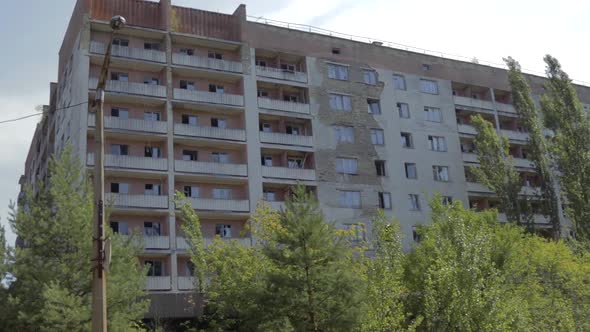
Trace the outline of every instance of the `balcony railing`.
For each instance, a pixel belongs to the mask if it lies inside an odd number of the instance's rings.
[[[308,136],[287,134],[270,132],[260,132],[260,138],[261,142],[266,143],[270,143],[288,145],[295,145],[300,146],[313,147],[313,136]]]
[[[260,76],[278,79],[285,80],[294,81],[303,83],[307,83],[308,79],[307,78],[307,73],[295,71],[293,72],[277,68],[256,66],[256,72],[258,76]]]
[[[144,236],[143,239],[143,244],[145,249],[169,249],[170,247],[170,237],[168,236]]]
[[[169,276],[148,276],[146,282],[146,289],[149,290],[170,290],[171,288],[171,277]]]
[[[533,166],[531,160],[522,158],[514,157],[513,158],[513,162],[514,166],[524,168],[532,168]]]
[[[477,153],[464,153],[466,152],[462,153],[462,157],[464,162],[474,163],[478,163],[478,157]]]
[[[106,83],[106,91],[110,92],[114,92],[128,94],[147,96],[166,98],[166,87],[164,86],[139,83],[124,81],[108,80]],[[89,89],[96,89],[98,80],[97,78],[89,78]]]
[[[536,224],[549,224],[550,222],[550,220],[548,218],[541,214],[534,214],[533,217],[533,222]],[[498,213],[498,218],[497,216],[498,221],[505,223],[509,221],[508,220],[507,217],[505,213]]]
[[[221,211],[245,212],[249,212],[249,200],[231,200],[219,199],[197,198],[189,198],[194,209],[202,210]]]
[[[226,93],[217,93],[205,91],[199,91],[183,89],[175,88],[174,91],[174,98],[180,100],[184,100],[200,102],[216,104],[220,104],[234,106],[244,106],[244,99],[242,95],[237,95]]]
[[[104,116],[104,127],[107,129],[112,129],[132,131],[138,132],[159,133],[163,134],[167,132],[166,121],[152,121],[140,119],[123,119],[116,117],[108,116]],[[96,118],[95,114],[89,113],[88,116],[88,127],[95,127]]]
[[[161,51],[153,50],[148,50],[139,48],[121,47],[123,46],[113,45],[111,51],[112,56],[116,57],[120,57],[136,59],[149,61],[162,63],[166,63],[166,56],[165,52]],[[91,53],[104,55],[106,53],[107,45],[103,43],[95,41],[91,41],[90,46],[90,51]]]
[[[245,238],[217,238],[223,240],[221,241],[230,241],[234,240],[237,241],[244,246],[250,246],[252,242],[251,243],[251,238],[247,237],[243,237]],[[177,249],[182,250],[188,250],[189,248],[188,242],[187,242],[185,238],[181,237],[177,237]],[[204,237],[203,240],[205,248],[206,247],[212,245],[216,239],[216,238],[208,237]]]
[[[512,113],[514,114],[517,112],[512,104],[507,104],[499,102],[496,101],[495,106],[496,104],[496,109],[500,112],[508,113]]]
[[[262,176],[265,177],[285,179],[301,180],[308,181],[316,181],[316,174],[314,169],[304,169],[281,167],[276,167],[262,166]]]
[[[178,276],[177,281],[177,286],[179,290],[190,290],[194,289],[194,277],[190,276]]]
[[[148,195],[133,195],[129,194],[107,193],[105,196],[108,205],[112,203],[115,207],[132,208],[147,208],[164,209],[168,208],[168,196]]]
[[[275,110],[305,114],[310,114],[310,108],[309,104],[304,103],[292,102],[274,99],[259,97],[258,100],[258,107],[266,109]]]
[[[286,207],[286,205],[284,201],[265,201],[264,203],[268,205],[271,209],[279,211],[284,210]]]
[[[464,124],[459,124],[457,125],[458,129],[458,132],[461,133],[475,135],[477,135],[477,131],[475,127],[470,125]]]
[[[172,56],[172,63],[176,65],[180,65],[187,66],[210,69],[230,72],[243,73],[242,62],[224,60],[207,58],[203,57],[193,56],[175,53]]]
[[[508,138],[508,139],[522,141],[528,141],[529,137],[529,133],[516,131],[517,130],[506,130],[502,129],[500,133]]]
[[[163,158],[156,158],[132,156],[118,155],[105,154],[105,158],[104,163],[105,167],[115,168],[149,170],[164,171],[168,170],[167,159]],[[95,163],[94,158],[94,153],[88,153],[87,160],[87,165],[94,166]]]
[[[486,110],[489,111],[493,111],[494,109],[494,105],[491,101],[487,101],[478,99],[471,98],[460,96],[453,96],[454,102],[457,105],[467,106],[467,107]]]
[[[493,193],[488,187],[480,183],[474,182],[466,182],[468,192],[476,192],[490,194],[488,193]]]
[[[220,175],[243,176],[247,176],[247,165],[243,164],[233,164],[221,163],[205,162],[193,161],[175,160],[175,171],[181,172],[205,174]]]
[[[239,129],[229,129],[213,127],[204,127],[185,124],[180,124],[176,123],[178,124],[174,124],[174,133],[177,135],[211,138],[239,141],[245,141],[246,137],[245,130]]]

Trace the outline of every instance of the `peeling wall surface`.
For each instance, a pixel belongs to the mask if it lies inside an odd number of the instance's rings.
[[[94,126],[89,115],[95,92],[88,82],[98,76],[105,55],[95,48],[108,42],[108,20],[114,15],[125,15],[129,24],[117,36],[130,41],[128,46],[118,47],[112,58],[111,72],[128,72],[127,79],[108,81],[104,105],[128,109],[126,118],[107,111],[106,143],[126,145],[128,152],[108,155],[105,176],[107,181],[132,184],[128,195],[120,194],[113,208],[116,221],[142,226],[142,222],[157,220],[164,223],[162,236],[141,254],[141,260],[161,260],[166,267],[165,274],[152,279],[146,287],[154,297],[149,317],[183,317],[189,314],[182,309],[192,282],[186,268],[188,256],[172,196],[185,186],[203,187],[202,195],[192,196],[192,204],[205,222],[204,228],[210,240],[224,232],[247,246],[253,239],[240,231],[265,196],[273,209],[282,207],[290,186],[300,183],[316,193],[326,218],[343,228],[359,223],[367,224],[366,236],[370,240],[371,222],[380,206],[380,192],[391,197],[385,213],[401,222],[406,249],[412,247],[415,227],[429,221],[428,201],[437,193],[469,206],[476,201],[479,208],[494,207],[493,194],[483,186],[467,181],[464,167],[478,163],[469,146],[476,132],[469,125],[469,114],[485,114],[509,139],[521,172],[533,172],[526,159],[526,133],[520,131],[516,113],[511,103],[506,70],[246,21],[246,6],[240,5],[233,14],[221,14],[170,5],[171,0],[78,0],[60,51],[59,82],[53,83],[49,109],[56,110],[45,116],[35,132],[21,183],[33,185],[46,178],[47,158],[70,142],[89,172],[93,170]],[[360,192],[360,207],[341,207],[340,192]],[[350,97],[350,110],[333,110],[330,101],[331,93]],[[355,159],[358,167],[354,175],[337,171],[337,158]],[[334,126],[351,127],[355,137],[351,142],[337,142]],[[328,77],[331,65],[343,66],[348,73],[345,81]],[[433,166],[448,167],[448,181],[435,181]],[[433,151],[428,136],[443,138],[447,149]],[[425,108],[440,109],[441,121],[427,121]],[[542,93],[543,78],[528,76],[535,94]],[[158,196],[145,195],[146,184],[161,184],[161,192]],[[581,101],[590,104],[590,87],[577,86]],[[215,198],[215,188],[233,188],[233,197]],[[405,163],[416,164],[417,178],[406,178]],[[422,92],[421,85],[425,79],[436,85],[434,93]],[[401,133],[412,134],[412,148],[402,147]],[[398,102],[409,105],[409,117],[400,117]],[[405,89],[395,88],[394,74],[404,77]],[[153,159],[146,150],[146,146],[161,148],[161,153]],[[373,144],[371,133],[383,133],[383,144]],[[418,195],[420,209],[413,209],[408,195]],[[366,70],[375,71],[375,82],[365,83]],[[378,103],[380,112],[369,112],[368,100]],[[377,174],[376,160],[384,162],[384,174]],[[148,112],[158,111],[158,121],[150,121]],[[181,89],[181,79],[191,81],[190,88]],[[295,136],[293,127],[302,132]]]

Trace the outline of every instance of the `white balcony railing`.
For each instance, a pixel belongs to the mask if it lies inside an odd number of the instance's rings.
[[[526,168],[532,168],[533,166],[532,162],[528,159],[512,157],[513,163],[513,165],[517,167]]]
[[[478,99],[471,98],[460,96],[453,96],[454,102],[457,105],[467,106],[467,107],[486,110],[489,111],[493,111],[494,109],[494,105],[491,101],[487,101]]]
[[[205,91],[199,91],[183,89],[175,88],[174,91],[174,98],[180,100],[184,100],[200,102],[236,106],[244,106],[244,99],[242,95],[238,95],[226,93],[217,93]]]
[[[305,114],[310,114],[310,108],[309,104],[303,103],[292,102],[274,99],[259,97],[258,100],[258,106],[261,108],[275,110]]]
[[[529,133],[516,131],[517,130],[506,130],[502,129],[500,133],[508,138],[508,139],[522,141],[528,141],[529,137]]]
[[[167,132],[166,121],[152,121],[140,119],[123,119],[116,117],[108,116],[104,116],[104,128],[109,129],[125,130],[137,132],[159,133],[163,134]],[[96,119],[95,114],[89,112],[88,117],[88,127],[95,127],[95,123]]]
[[[270,143],[288,145],[295,145],[300,146],[313,147],[313,136],[309,136],[286,134],[282,133],[266,132],[260,132],[260,138],[261,142],[266,143]]]
[[[533,217],[533,222],[536,224],[549,224],[550,222],[550,220],[548,218],[541,214],[534,214]],[[505,223],[508,221],[505,213],[498,213],[498,217],[497,218],[499,222],[501,222]]]
[[[513,105],[512,104],[508,104],[502,103],[496,101],[495,106],[496,104],[496,109],[500,112],[516,114],[516,111]]]
[[[149,290],[170,290],[171,288],[171,277],[169,276],[148,276],[146,282],[146,289]]]
[[[175,160],[175,171],[181,172],[194,173],[207,174],[220,175],[243,176],[247,176],[247,165],[243,164],[231,164],[223,163],[205,162],[193,161]]]
[[[203,68],[229,72],[242,73],[243,71],[242,62],[224,60],[207,58],[203,57],[193,56],[175,53],[172,56],[172,63],[176,65],[180,65],[187,66]]]
[[[307,83],[308,79],[307,78],[307,73],[295,71],[293,72],[277,68],[256,66],[256,72],[258,76],[260,76],[278,79],[285,80],[294,81],[303,83]]]
[[[178,276],[177,281],[177,286],[179,290],[190,290],[194,289],[194,277],[190,276]]]
[[[466,152],[462,153],[462,158],[464,162],[475,163],[479,163],[478,159],[478,155],[475,153],[464,153]]]
[[[301,180],[308,181],[316,181],[316,174],[314,169],[304,169],[281,167],[276,167],[262,166],[262,176],[265,177],[285,179]]]
[[[284,210],[286,207],[286,205],[284,201],[265,201],[264,203],[268,205],[271,209],[279,211]]]
[[[166,96],[166,87],[164,86],[139,83],[124,81],[108,80],[106,83],[106,91],[111,92],[115,92],[120,93],[137,95],[158,97],[165,98]],[[96,89],[98,80],[97,78],[89,78],[89,89]]]
[[[468,192],[475,192],[484,193],[488,194],[493,193],[488,187],[480,183],[474,182],[466,182]]]
[[[470,125],[464,124],[459,124],[457,125],[458,129],[459,134],[460,133],[473,135],[477,135],[477,131],[475,127]]]
[[[170,247],[170,237],[168,236],[144,236],[143,239],[143,244],[145,249],[169,249]]]
[[[168,169],[167,159],[163,158],[156,158],[133,156],[117,155],[105,154],[105,158],[104,163],[105,167],[115,168],[132,169],[148,170],[165,171]],[[88,153],[87,160],[87,165],[92,166],[95,164],[94,153]]]
[[[104,195],[108,205],[112,203],[115,207],[134,208],[147,208],[164,209],[168,208],[168,196],[148,195],[135,195],[129,194],[108,193]]]
[[[174,124],[174,133],[177,135],[201,137],[230,140],[239,141],[245,141],[246,137],[245,130],[239,129],[230,129],[211,127],[207,127],[197,126],[185,124]]]
[[[226,241],[230,241],[234,240],[239,242],[244,246],[250,246],[252,242],[251,243],[251,238],[247,237],[243,237],[245,238],[217,238]],[[185,238],[181,237],[177,237],[177,249],[182,250],[188,250],[189,248],[188,242],[187,242]],[[215,242],[216,238],[206,237],[203,239],[204,245],[205,247],[209,246]]]
[[[189,198],[194,209],[203,210],[222,211],[245,212],[249,212],[249,200],[231,200],[219,199],[197,198]]]
[[[120,57],[136,59],[149,61],[162,63],[166,63],[166,55],[163,51],[140,49],[142,48],[136,48],[124,47],[116,45],[113,45],[111,51],[112,56],[116,57]],[[91,41],[90,46],[90,52],[92,53],[104,55],[106,53],[107,45],[103,43],[95,41]]]

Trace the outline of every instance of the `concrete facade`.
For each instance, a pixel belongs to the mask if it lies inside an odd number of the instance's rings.
[[[510,141],[514,158],[525,179],[525,190],[534,190],[534,175],[525,155],[526,134],[519,129],[516,113],[511,103],[506,70],[246,21],[245,5],[228,15],[172,6],[169,0],[154,2],[135,0],[78,0],[60,52],[59,82],[54,84],[48,114],[40,123],[29,152],[23,184],[46,180],[48,156],[70,143],[84,165],[93,169],[94,119],[88,104],[75,105],[93,100],[96,81],[106,47],[109,18],[114,15],[127,16],[129,25],[117,35],[106,92],[106,191],[113,200],[113,227],[144,230],[146,250],[139,259],[161,265],[160,271],[150,276],[147,288],[157,299],[150,316],[191,316],[181,306],[191,285],[186,244],[172,199],[176,190],[194,193],[190,200],[202,219],[206,243],[219,234],[250,244],[250,236],[241,232],[259,202],[266,198],[272,207],[280,208],[290,186],[301,182],[316,193],[325,216],[343,228],[370,221],[380,206],[380,193],[389,194],[391,206],[384,211],[401,222],[407,248],[413,243],[413,228],[428,221],[428,200],[437,193],[476,208],[494,207],[493,193],[469,179],[464,169],[478,162],[469,147],[475,132],[469,124],[469,114],[485,114]],[[330,94],[350,97],[350,111],[332,110]],[[337,172],[338,158],[355,159],[358,166],[353,175]],[[353,142],[337,142],[333,126],[351,127],[354,134]],[[342,206],[341,192],[360,192],[360,206]],[[330,79],[330,65],[346,67],[347,80]],[[436,181],[432,166],[446,167],[448,181]],[[440,110],[440,121],[427,121],[425,107]],[[429,136],[445,140],[445,148],[433,152]],[[405,163],[415,163],[417,178],[406,178]],[[540,94],[543,78],[530,76],[533,91]],[[590,88],[577,86],[582,101],[590,103]],[[400,142],[402,132],[412,136],[412,147],[406,148]],[[409,118],[399,116],[398,102],[409,105]],[[382,132],[384,144],[373,144],[371,136],[374,131]],[[368,100],[379,104],[380,113],[368,113]],[[405,89],[395,88],[394,75],[403,76]],[[409,195],[418,195],[420,209],[412,209]],[[384,161],[384,175],[377,174],[375,161]],[[376,81],[365,81],[366,72],[374,72]],[[429,88],[431,93],[422,91],[421,84],[429,84]],[[168,304],[176,304],[179,310],[169,310]],[[539,215],[539,226],[546,221]]]

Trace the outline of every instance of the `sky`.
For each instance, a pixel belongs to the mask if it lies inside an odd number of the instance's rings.
[[[231,14],[240,3],[246,3],[248,15],[295,23],[306,24],[343,33],[369,37],[401,44],[498,63],[508,54],[518,60],[524,69],[544,72],[543,56],[548,53],[558,58],[571,78],[590,83],[590,66],[586,63],[590,52],[589,34],[590,0],[506,0],[486,1],[460,0],[423,0],[419,1],[401,0],[296,0],[264,0],[248,1],[218,0],[214,1],[192,0],[172,0],[173,4]],[[35,106],[49,103],[49,82],[57,80],[58,51],[76,0],[19,0],[3,2],[0,14],[0,38],[5,45],[0,52],[0,121],[35,113]],[[0,125],[0,147],[4,148],[0,162],[0,223],[7,224],[9,202],[16,199],[19,190],[18,181],[24,170],[24,164],[38,116],[21,121]],[[7,226],[9,244],[14,244],[14,235]]]

